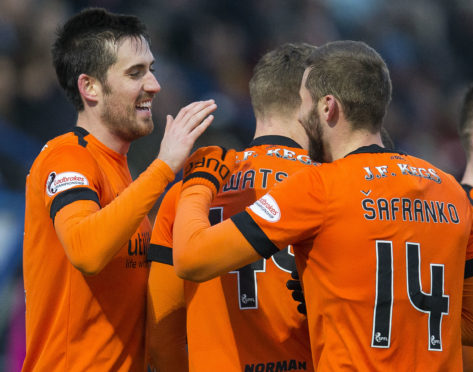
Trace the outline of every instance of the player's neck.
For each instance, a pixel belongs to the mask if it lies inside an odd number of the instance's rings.
[[[308,150],[308,139],[304,129],[299,123],[295,116],[286,118],[278,116],[270,116],[263,119],[258,118],[256,122],[256,128],[254,138],[271,135],[275,135],[284,136],[290,138],[300,145],[304,149]]]
[[[124,140],[111,133],[107,126],[103,124],[100,120],[86,111],[82,111],[78,114],[77,125],[85,129],[102,143],[106,146],[119,154],[126,155],[128,151],[130,146],[130,142]]]
[[[384,147],[382,141],[380,132],[373,134],[367,131],[361,130],[356,130],[344,135],[340,135],[333,138],[330,144],[330,147],[327,148],[327,154],[329,157],[328,161],[332,161],[340,159],[361,147],[375,144]]]

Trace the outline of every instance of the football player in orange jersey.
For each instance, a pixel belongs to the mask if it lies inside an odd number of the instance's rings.
[[[289,370],[298,369],[313,372],[306,317],[297,312],[297,306],[286,286],[295,267],[294,258],[288,247],[267,261],[263,259],[204,283],[189,282],[178,278],[172,266],[172,227],[181,187],[179,182],[166,194],[160,206],[153,229],[148,255],[152,261],[148,286],[147,341],[149,370],[165,372],[224,370],[228,372],[270,370]],[[251,98],[256,118],[256,129],[253,141],[246,149],[238,153],[239,164],[228,184],[212,203],[211,217],[215,224],[242,210],[261,196],[275,183],[302,168],[313,166],[307,155],[308,139],[304,129],[297,120],[298,108],[300,104],[299,87],[307,58],[314,49],[310,44],[290,43],[281,46],[265,54],[256,65],[249,85]]]
[[[53,47],[53,59],[59,81],[78,113],[77,122],[73,130],[48,142],[36,159],[27,178],[23,261],[26,302],[26,356],[22,371],[144,371],[144,357],[146,284],[149,270],[146,255],[151,233],[151,226],[146,216],[166,186],[180,169],[198,136],[207,128],[213,118],[210,114],[216,107],[213,101],[195,102],[180,110],[175,118],[168,114],[165,132],[157,157],[136,181],[132,182],[126,155],[132,141],[150,133],[154,127],[151,112],[153,98],[161,89],[153,73],[154,57],[150,50],[149,39],[145,26],[134,16],[112,14],[102,9],[92,8],[83,11],[69,19],[59,31]]]
[[[208,220],[208,208],[220,185],[226,181],[227,171],[235,167],[234,150],[224,151],[217,147],[200,149],[189,158],[184,168],[184,182],[174,224],[173,243],[174,266],[179,276],[189,280],[203,281],[263,257],[267,258],[285,247],[289,242],[293,243],[297,267],[304,288],[313,361],[316,371],[458,371],[462,369],[462,327],[464,342],[471,342],[472,318],[462,317],[462,299],[465,281],[465,297],[471,296],[471,278],[464,279],[465,260],[473,260],[472,212],[465,193],[453,177],[421,159],[383,147],[380,130],[391,96],[391,83],[387,67],[377,52],[360,41],[337,41],[320,46],[311,55],[301,83],[300,93],[302,101],[299,117],[309,136],[309,153],[312,159],[327,162],[317,167],[304,168],[280,183],[244,211],[219,224],[211,226]]]
[[[458,129],[459,131],[460,139],[464,148],[466,156],[466,165],[461,182],[462,186],[466,192],[471,203],[473,204],[473,137],[473,84],[467,90],[464,96],[461,111]],[[464,345],[463,348],[463,352],[464,372],[473,372],[473,347]],[[471,260],[466,262],[465,273],[465,279],[473,275],[473,263]],[[473,318],[473,314],[467,311],[471,306],[465,306],[464,314],[464,318],[467,317]],[[464,296],[464,301],[473,301],[473,298]],[[466,334],[464,339],[470,339]]]

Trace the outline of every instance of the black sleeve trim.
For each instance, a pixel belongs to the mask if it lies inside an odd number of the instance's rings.
[[[150,244],[147,256],[148,261],[153,261],[173,266],[173,260],[172,249],[168,247],[160,245],[152,244]]]
[[[465,270],[464,277],[465,279],[473,276],[473,259],[469,259],[471,260],[467,260],[465,266]]]
[[[96,192],[88,188],[82,187],[77,188],[73,188],[60,193],[54,200],[52,203],[50,211],[50,216],[54,223],[55,216],[60,209],[69,204],[76,201],[81,200],[91,200],[96,202],[100,206],[99,198]]]
[[[278,247],[269,239],[263,231],[246,211],[244,211],[231,217],[231,219],[233,222],[243,235],[258,253],[263,257],[267,259],[279,251]]]
[[[206,172],[200,171],[198,172],[194,172],[188,175],[183,181],[184,184],[186,182],[193,178],[202,178],[207,180],[213,183],[217,191],[218,192],[220,188],[220,184],[217,178],[211,174]]]

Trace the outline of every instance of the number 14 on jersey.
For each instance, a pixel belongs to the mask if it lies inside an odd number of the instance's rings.
[[[428,314],[428,349],[434,351],[442,351],[441,328],[443,315],[448,315],[449,305],[449,296],[444,294],[444,265],[438,264],[430,264],[431,282],[431,293],[427,294],[422,291],[420,271],[420,243],[406,242],[406,261],[407,293],[411,304],[416,310]],[[371,346],[378,348],[389,348],[391,340],[392,313],[394,300],[393,291],[394,293],[393,246],[391,241],[376,241],[377,260],[376,281],[376,297],[373,316],[372,341]],[[402,275],[400,270],[396,274]]]

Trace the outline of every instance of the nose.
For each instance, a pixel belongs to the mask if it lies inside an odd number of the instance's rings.
[[[147,92],[152,93],[156,93],[160,91],[161,89],[161,87],[159,83],[154,75],[150,70],[148,73],[148,75],[149,75],[145,82],[144,86],[144,90]]]

